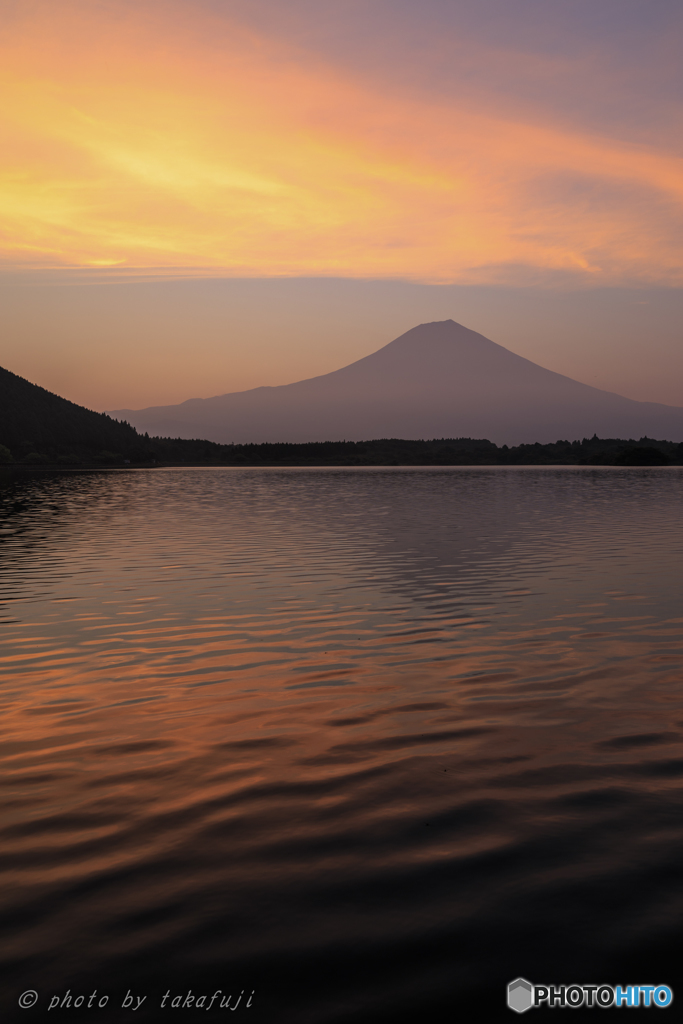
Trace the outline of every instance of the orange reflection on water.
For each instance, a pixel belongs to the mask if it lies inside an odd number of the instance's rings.
[[[491,943],[510,919],[519,945],[519,915],[531,915],[534,933],[561,942],[569,926],[592,962],[621,921],[604,910],[603,893],[615,890],[632,923],[634,877],[647,898],[637,921],[648,942],[671,914],[670,891],[658,916],[655,897],[679,851],[680,747],[680,475],[663,472],[580,472],[282,473],[186,471],[56,477],[17,485],[7,514],[17,529],[0,547],[5,595],[0,792],[4,906],[16,922],[7,956],[21,955],[45,984],[72,971],[74,950],[91,975],[137,960],[147,979],[164,972],[188,978],[197,964],[270,963],[290,955],[302,961],[367,941],[394,961],[397,945],[446,944],[445,984],[452,993],[452,948],[482,927],[486,942],[479,971],[490,970]]]

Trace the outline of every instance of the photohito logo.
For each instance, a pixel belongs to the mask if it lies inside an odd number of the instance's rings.
[[[673,991],[668,985],[629,985],[625,986],[593,985],[535,985],[521,977],[508,984],[507,1003],[509,1008],[519,1014],[540,1006],[577,1008],[582,1006],[606,1008],[669,1007],[673,1000]]]

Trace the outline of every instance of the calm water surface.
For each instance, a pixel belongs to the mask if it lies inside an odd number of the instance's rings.
[[[461,469],[204,469],[129,471],[6,480],[0,491],[1,837],[4,983],[0,1005],[2,1020],[194,1020],[203,1010],[169,1007],[176,996],[232,995],[231,1012],[215,1003],[208,1018],[301,1024],[401,1021],[506,1020],[506,983],[520,974],[538,983],[668,983],[683,1000],[680,954],[683,936],[683,602],[682,470],[676,469]],[[67,992],[110,997],[101,1009],[47,1009]],[[39,992],[36,1007],[20,1011],[16,999],[28,988]],[[146,995],[139,1011],[120,1005]]]

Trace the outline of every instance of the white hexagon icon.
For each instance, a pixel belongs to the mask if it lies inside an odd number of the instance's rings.
[[[531,983],[525,979],[520,977],[511,982],[508,986],[507,1003],[509,1008],[518,1013],[523,1013],[532,1007],[533,1003],[533,987]]]

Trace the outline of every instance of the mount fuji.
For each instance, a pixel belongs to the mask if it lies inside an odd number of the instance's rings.
[[[110,415],[154,436],[201,438],[224,443],[299,442],[331,440],[367,440],[390,437],[413,439],[472,437],[489,439],[497,444],[543,443],[593,436],[630,438],[650,437],[683,441],[683,408],[632,400],[579,382],[535,364],[454,321],[448,320],[418,325],[375,352],[333,372],[286,385],[259,388],[202,399],[192,399],[176,405],[109,411]]]

